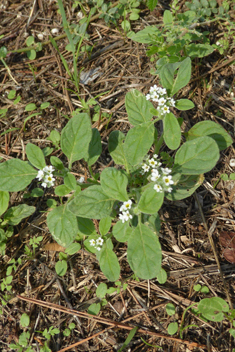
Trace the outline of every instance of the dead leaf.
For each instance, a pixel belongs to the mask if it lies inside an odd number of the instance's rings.
[[[221,245],[224,249],[223,254],[224,258],[229,262],[233,264],[235,264],[235,232],[222,231],[220,234],[219,240]]]
[[[65,251],[65,247],[63,247],[57,243],[55,242],[53,243],[48,243],[42,248],[45,250],[50,251],[63,252]]]

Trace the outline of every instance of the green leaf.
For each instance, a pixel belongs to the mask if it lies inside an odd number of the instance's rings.
[[[126,189],[127,188],[128,180],[127,176],[120,170],[115,169],[117,168],[112,167],[109,168],[105,168],[102,172],[100,178],[101,185],[104,192],[108,196],[116,200],[122,201],[123,202],[128,200],[128,197]]]
[[[85,158],[86,162],[87,160],[88,166],[89,166],[93,165],[97,160],[101,154],[102,150],[101,137],[99,131],[95,128],[93,128],[92,131],[92,136],[91,140],[89,144],[88,150],[88,154]]]
[[[34,49],[30,49],[32,50],[27,51],[27,57],[31,60],[35,60],[36,56],[36,51]]]
[[[169,316],[171,316],[175,314],[176,310],[175,311],[175,307],[172,303],[168,303],[166,306],[166,311]]]
[[[102,247],[99,260],[100,267],[103,273],[107,278],[108,280],[113,282],[114,281],[118,280],[120,275],[120,267],[116,254],[113,252],[112,247],[112,243],[110,239],[107,240],[107,241]]]
[[[158,0],[147,0],[147,5],[151,12],[152,11],[153,11],[156,6],[157,6],[158,2]]]
[[[108,232],[111,226],[112,221],[111,217],[108,216],[108,217],[101,219],[99,223],[99,231],[101,235],[101,236],[105,236]]]
[[[55,268],[57,275],[62,276],[64,276],[66,274],[67,270],[67,262],[64,260],[60,261],[58,261],[55,266]]]
[[[21,220],[28,217],[34,213],[36,209],[34,206],[29,206],[25,204],[22,204],[8,209],[4,216],[4,221],[7,221],[8,225],[13,225],[13,226],[18,224],[22,221]]]
[[[145,225],[149,227],[154,233],[159,233],[161,228],[161,221],[158,213],[156,214],[154,214],[150,216],[147,217],[149,218],[145,221]]]
[[[157,279],[160,284],[164,284],[167,280],[167,274],[166,272],[162,267],[160,271],[157,275]]]
[[[169,24],[171,24],[173,21],[173,17],[171,11],[167,10],[165,10],[163,16],[163,21],[164,25]]]
[[[134,337],[138,329],[138,326],[137,326],[133,328],[128,335],[128,336],[122,346],[118,351],[118,352],[122,352],[128,345]]]
[[[60,185],[56,187],[55,190],[54,189],[56,195],[62,197],[70,193],[71,191],[72,190],[65,185]]]
[[[192,140],[196,138],[204,136],[208,136],[215,140],[220,150],[223,150],[229,147],[233,142],[232,138],[230,136],[226,131],[224,128],[223,128],[218,124],[212,121],[201,121],[193,126],[188,132],[186,136],[187,140]]]
[[[174,115],[173,113],[168,113],[164,118],[163,122],[164,130],[164,140],[169,149],[174,150],[178,148],[180,144],[181,138],[181,131],[180,126],[177,119]]]
[[[204,178],[203,174],[197,175],[187,176],[180,174],[177,174],[173,175],[173,180],[175,183],[172,188],[174,188],[172,192],[167,194],[166,198],[170,200],[180,200],[184,199],[188,197],[195,192],[196,189],[203,183],[204,179]]]
[[[156,26],[147,26],[147,27],[140,31],[136,33],[132,32],[127,34],[130,39],[139,43],[148,44],[152,44],[153,40],[153,37],[155,37],[159,35],[160,33]]]
[[[175,167],[179,168],[181,173],[187,175],[196,175],[208,172],[214,167],[219,159],[220,154],[219,153],[219,149],[215,141],[211,137],[203,136],[205,137],[200,137],[193,140],[185,142],[176,153],[175,160]]]
[[[201,285],[199,284],[195,285],[194,284],[193,288],[196,292],[200,292],[201,288]]]
[[[147,101],[145,96],[142,93],[135,89],[127,93],[125,99],[125,105],[128,116],[128,120],[132,125],[136,126],[140,124],[151,120],[153,116],[151,112],[150,111],[151,108],[153,108],[152,104],[148,101]]]
[[[59,146],[60,141],[61,137],[59,132],[56,130],[52,130],[50,133],[49,137],[47,139],[51,141],[52,141],[52,142],[56,147]]]
[[[76,190],[77,186],[78,186],[77,183],[76,179],[74,175],[70,173],[66,173],[68,174],[64,177],[64,183],[67,188],[69,188],[72,192],[72,190]]]
[[[0,191],[0,216],[7,210],[9,202],[9,193],[6,191]]]
[[[202,286],[201,291],[201,293],[209,293],[210,292],[208,287],[206,286]]]
[[[178,328],[178,324],[177,322],[173,322],[169,324],[167,329],[169,334],[172,335],[173,335],[177,332]]]
[[[80,113],[82,114],[75,115],[67,124],[62,131],[61,136],[61,148],[63,152],[68,158],[71,164],[75,161],[79,160],[83,158],[87,155],[89,144],[91,140],[92,135],[91,124],[89,116],[85,113]]]
[[[162,257],[161,248],[157,235],[152,232],[148,227],[140,223],[132,232],[128,240],[127,258],[131,268],[137,276],[143,279],[151,279],[157,276],[161,269],[161,261]]]
[[[104,283],[100,283],[102,284],[99,284],[96,290],[96,293],[97,297],[102,298],[104,298],[107,292],[107,285]]]
[[[41,104],[40,107],[42,110],[47,108],[51,105],[50,104],[49,102],[45,102]]]
[[[56,169],[60,170],[64,170],[64,166],[61,160],[58,158],[54,156],[51,156],[50,159],[51,165],[55,167]]]
[[[191,60],[188,56],[186,59],[182,61],[179,67],[178,73],[176,79],[175,79],[171,90],[171,94],[172,96],[178,92],[178,91],[189,83],[191,76]]]
[[[39,188],[34,188],[31,193],[30,196],[35,197],[39,197],[43,196],[44,192],[43,189]]]
[[[7,54],[7,48],[4,46],[3,45],[0,49],[0,59],[5,58]]]
[[[29,185],[32,180],[37,176],[37,171],[25,161],[22,161],[18,159],[10,159],[0,164],[0,190],[5,191],[13,192],[17,192],[25,189],[25,187]]]
[[[171,91],[173,86],[174,80],[174,74],[175,70],[179,67],[180,63],[178,62],[174,63],[169,63],[165,64],[160,68],[159,73],[160,78],[162,86],[168,90],[169,91]]]
[[[124,149],[124,145],[123,141],[125,140],[125,135],[120,131],[112,131],[109,137],[108,146],[109,152],[113,159],[116,164],[123,165],[127,165],[127,162],[125,153]]]
[[[180,99],[175,102],[175,107],[179,110],[188,110],[194,108],[195,106],[193,102],[187,99]]]
[[[94,235],[96,234],[96,230],[94,224],[91,219],[81,218],[83,217],[77,217],[78,227],[78,233],[83,236],[85,235],[86,236]]]
[[[223,312],[227,312],[229,311],[229,307],[226,301],[219,297],[214,297],[210,298],[206,298],[201,300],[198,305],[198,311],[207,319],[211,321],[219,322],[223,320],[224,316]]]
[[[70,244],[66,249],[65,251],[67,253],[65,254],[72,255],[78,252],[81,248],[81,247],[80,243],[75,242],[75,243]]]
[[[23,313],[20,319],[20,324],[22,327],[26,327],[29,326],[30,321],[30,317],[25,313]]]
[[[27,104],[25,108],[25,111],[33,111],[37,109],[37,106],[33,103],[29,103],[31,104]]]
[[[42,151],[39,147],[31,143],[28,143],[26,146],[26,152],[28,159],[33,166],[41,170],[46,166],[46,164],[43,152]]]
[[[197,58],[195,57],[201,58],[209,55],[215,50],[213,46],[209,44],[192,43],[192,44],[185,45],[186,55],[191,57],[192,58]]]
[[[129,226],[129,222],[126,222],[122,223],[122,221],[118,221],[113,227],[113,234],[116,239],[120,242],[124,242],[128,241],[130,235],[132,231],[131,227]]]
[[[88,309],[88,314],[97,315],[99,314],[101,307],[100,303],[94,303],[90,305]]]
[[[151,187],[147,188],[143,193],[140,198],[139,202],[137,205],[137,209],[143,213],[150,214],[154,214],[158,212],[158,211],[161,207],[163,203],[164,197],[164,192],[156,192],[153,187],[154,185],[155,184],[151,184]]]
[[[232,336],[235,338],[235,329],[229,329],[229,332],[231,335]],[[233,349],[233,351],[234,351],[234,350]]]
[[[35,38],[33,36],[29,36],[26,40],[26,45],[29,46],[33,45],[34,43]]]
[[[130,165],[134,166],[138,164],[143,161],[144,156],[146,155],[153,143],[154,139],[154,126],[152,121],[148,121],[148,122],[143,123],[129,130],[126,137],[124,145],[124,150],[127,160]]]
[[[49,213],[47,217],[47,224],[50,231],[53,237],[57,242],[59,244],[64,247],[68,247],[74,240],[75,239],[78,232],[78,228],[76,216],[73,214],[68,210],[68,206],[64,205],[57,207],[50,212]]]
[[[86,218],[99,219],[109,216],[111,213],[114,200],[108,196],[104,192],[101,186],[96,186],[96,185],[88,188],[81,192],[68,204],[68,208],[71,212],[77,216]]]

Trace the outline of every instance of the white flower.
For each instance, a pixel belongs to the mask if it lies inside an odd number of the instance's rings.
[[[162,99],[161,97],[158,101],[159,106],[163,106],[165,104],[166,100],[166,99],[162,97]]]
[[[170,174],[172,170],[168,168],[161,168],[162,173],[165,175],[166,175]]]
[[[166,185],[167,186],[171,186],[169,185],[174,184],[174,181],[172,180],[172,176],[168,175],[169,176],[163,176],[163,180]]]
[[[81,176],[78,181],[79,183],[83,183],[85,180],[86,179],[82,176]]]
[[[162,187],[160,185],[156,184],[154,186],[154,190],[156,190],[156,192],[160,192],[161,194],[162,190]]]
[[[40,182],[43,178],[44,176],[44,171],[43,170],[39,170],[37,175],[36,178],[39,179]]]
[[[124,202],[120,208],[120,211],[125,211],[129,209],[131,209],[132,202],[133,201],[129,200],[125,202]]]
[[[41,187],[47,188],[48,186],[49,185],[45,182],[44,181],[41,185],[43,186]]]
[[[131,214],[130,215],[129,211],[126,211],[125,214],[128,220],[127,221],[133,218]]]
[[[150,166],[146,164],[142,165],[142,168],[144,172],[148,172],[150,168]]]
[[[102,246],[104,241],[100,236],[96,241],[96,245],[98,245]]]
[[[45,166],[43,169],[43,171],[50,174],[51,173],[55,170],[53,166],[49,165],[51,166]]]
[[[170,187],[167,189],[167,192],[171,193],[173,189],[174,188]]]
[[[151,181],[155,182],[159,179],[160,175],[157,169],[153,169],[152,172],[151,179],[150,177]]]
[[[164,95],[168,94],[167,93],[166,89],[164,88],[159,88],[158,90],[159,94]]]
[[[53,174],[49,174],[44,177],[44,182],[52,184],[54,183],[55,179],[53,176]]]
[[[93,239],[92,239],[89,241],[91,246],[95,246],[96,244],[95,240]]]
[[[96,246],[96,250],[100,251],[101,249],[102,248],[98,246],[97,248]]]
[[[169,101],[170,102],[170,106],[175,107],[175,100],[173,98],[169,98],[168,102]]]
[[[231,167],[235,167],[235,159],[230,159],[230,163],[229,163]]]
[[[153,154],[153,158],[156,159],[158,158],[158,155],[157,154]]]
[[[151,95],[149,94],[146,95],[146,100],[150,100],[151,99]]]
[[[170,111],[169,107],[165,105],[162,107],[162,112],[167,113],[171,112]]]
[[[155,159],[154,161],[154,158],[151,158],[149,161],[150,166],[152,167],[156,167],[158,163]]]
[[[119,215],[119,218],[122,222],[123,223],[127,221],[128,221],[128,215],[127,217],[126,212],[122,213]]]

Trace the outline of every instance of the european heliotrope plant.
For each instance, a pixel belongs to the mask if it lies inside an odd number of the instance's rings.
[[[96,254],[101,269],[110,281],[117,281],[121,272],[118,259],[113,249],[113,236],[117,242],[127,242],[127,259],[132,270],[136,276],[145,279],[157,278],[162,281],[165,274],[161,267],[161,248],[158,236],[160,228],[159,210],[162,206],[165,197],[169,200],[178,200],[188,197],[200,186],[204,179],[203,174],[211,170],[216,165],[221,151],[231,145],[232,139],[222,127],[211,121],[199,122],[182,136],[180,122],[173,113],[173,109],[186,110],[193,108],[194,104],[186,99],[177,100],[174,95],[189,82],[191,74],[191,61],[188,57],[182,62],[164,65],[159,74],[163,88],[153,86],[147,96],[136,90],[127,93],[125,103],[129,121],[132,127],[126,135],[118,130],[110,133],[108,145],[109,152],[116,165],[104,168],[100,174],[93,175],[91,167],[98,159],[102,151],[101,139],[98,130],[92,127],[88,114],[84,113],[75,114],[63,129],[61,135],[60,146],[62,151],[68,159],[68,165],[64,166],[59,158],[51,156],[47,166],[43,151],[29,142],[26,147],[28,161],[13,159],[0,163],[0,186],[3,214],[8,205],[9,193],[25,190],[33,180],[44,188],[56,185],[55,194],[60,197],[60,204],[48,212],[47,221],[48,227],[53,237],[60,245],[69,248],[79,239],[86,249]],[[85,159],[92,176],[85,182],[76,179],[71,172],[73,163],[81,159]],[[13,224],[14,212],[11,207],[4,215],[2,224],[6,227]],[[27,216],[34,211],[34,207],[22,206],[21,217]],[[95,229],[93,219],[99,219],[99,234]],[[169,153],[159,151],[164,147]],[[163,127],[163,133],[157,132]],[[27,214],[23,212],[30,208]]]

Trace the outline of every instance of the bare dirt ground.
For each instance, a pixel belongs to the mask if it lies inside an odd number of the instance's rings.
[[[234,172],[229,163],[234,156],[234,148],[232,146],[223,152],[217,166],[205,176],[205,183],[196,191],[197,195],[177,202],[165,201],[161,211],[162,227],[160,233],[160,240],[163,252],[163,266],[168,274],[168,281],[161,286],[156,280],[147,281],[130,279],[132,274],[126,259],[126,246],[121,242],[116,248],[121,267],[121,280],[128,284],[127,290],[109,296],[107,304],[95,318],[86,313],[90,304],[99,301],[94,293],[98,284],[104,282],[111,286],[102,273],[95,256],[82,249],[69,259],[67,273],[61,279],[54,270],[60,248],[47,246],[54,242],[46,225],[46,199],[55,197],[52,190],[46,191],[43,197],[23,199],[23,192],[11,193],[10,206],[26,203],[37,207],[36,213],[15,227],[13,236],[8,240],[5,255],[0,258],[1,279],[6,278],[6,271],[10,260],[21,258],[22,262],[13,273],[12,289],[8,292],[9,300],[2,308],[0,319],[0,351],[10,351],[9,344],[16,343],[24,329],[20,325],[20,316],[26,312],[30,317],[30,345],[33,351],[39,351],[45,342],[41,332],[52,326],[59,329],[61,333],[52,337],[49,343],[51,351],[118,351],[134,326],[140,327],[128,347],[130,351],[230,351],[235,345],[228,332],[229,323],[206,323],[188,310],[185,316],[184,326],[195,325],[183,331],[183,339],[177,334],[170,336],[167,332],[167,327],[172,320],[181,324],[185,309],[206,296],[192,289],[198,283],[208,287],[212,296],[218,296],[227,300],[224,282],[231,300],[235,302],[234,282],[235,268],[235,249],[232,245],[228,256],[220,240],[227,232],[235,235],[234,210],[235,181],[221,181],[220,174]],[[26,53],[18,49],[24,48],[27,35],[33,35],[39,41],[37,35],[43,33],[43,42],[47,41],[53,27],[58,29],[57,36],[64,33],[56,1],[37,0],[32,12],[33,1],[0,0],[0,45],[6,45],[9,54],[5,59],[8,69],[0,61],[0,108],[9,108],[5,116],[0,118],[0,149],[1,163],[13,157],[26,160],[25,147],[29,141],[42,148],[52,146],[48,138],[52,129],[61,131],[73,111],[82,105],[73,92],[74,88],[62,64],[60,57],[50,42],[44,45],[35,60],[29,60]],[[80,83],[80,97],[86,100],[96,97],[103,116],[92,123],[101,133],[103,148],[102,154],[93,170],[98,172],[111,162],[107,148],[108,135],[114,130],[128,131],[129,125],[124,104],[125,94],[134,87],[146,94],[151,86],[158,83],[158,77],[149,74],[154,65],[146,55],[146,46],[127,39],[120,28],[113,25],[108,26],[103,20],[95,17],[88,27],[89,38],[84,43],[93,47],[92,54],[82,53],[78,63],[78,69],[87,72],[98,67],[99,77],[87,84]],[[228,53],[221,55],[216,51],[208,57],[194,60],[192,78],[189,84],[180,92],[179,97],[191,99],[196,107],[188,112],[175,111],[176,116],[183,116],[185,130],[199,121],[210,120],[218,123],[234,137],[234,99],[229,88],[234,86],[234,47]],[[132,22],[134,31],[144,28],[146,24],[158,24],[162,22],[162,14],[169,4],[161,2],[153,12],[142,6],[139,20]],[[27,259],[24,248],[33,236],[44,236],[33,259]],[[27,119],[31,112],[24,111],[27,104],[34,103],[38,106],[47,101],[51,105],[37,115]],[[72,9],[72,1],[66,1],[66,14],[69,23],[77,23],[79,7]],[[72,57],[65,49],[68,40],[63,37],[56,42],[72,71]],[[75,162],[72,170],[77,177],[90,175],[84,163]],[[207,29],[215,37],[227,29],[221,25],[213,23]],[[13,88],[22,99],[15,106],[7,95]],[[168,316],[165,307],[170,301],[176,306],[175,316]],[[72,322],[76,325],[68,337],[63,332]],[[56,149],[53,155],[60,157],[61,151]],[[0,291],[2,301],[6,292]],[[91,117],[95,113],[91,106]],[[153,347],[146,345],[142,338]],[[181,9],[185,1],[180,1]],[[216,247],[214,253],[211,243]]]

